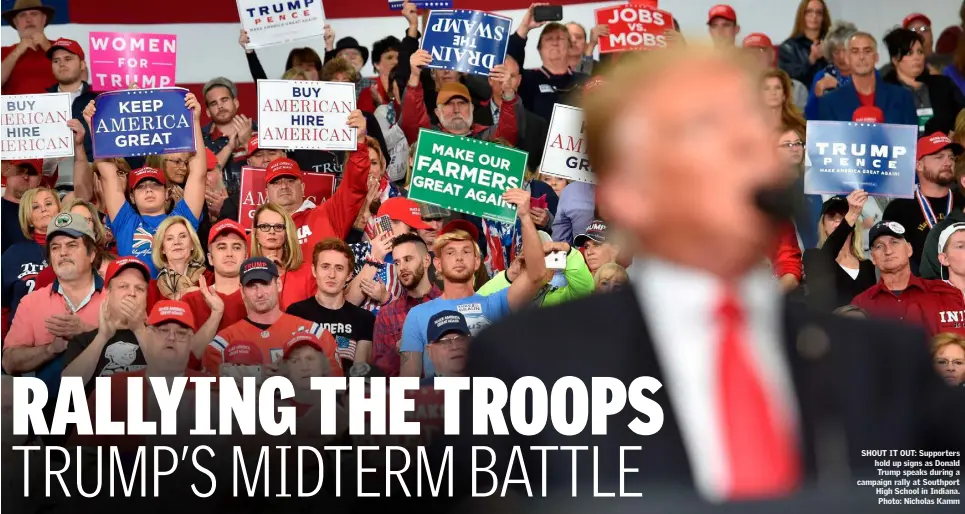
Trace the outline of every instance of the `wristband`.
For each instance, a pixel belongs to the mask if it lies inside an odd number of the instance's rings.
[[[384,267],[385,265],[384,261],[381,261],[373,257],[369,257],[364,261],[366,265],[367,264],[380,269]]]

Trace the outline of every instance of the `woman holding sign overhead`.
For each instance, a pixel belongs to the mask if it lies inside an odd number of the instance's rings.
[[[128,176],[131,204],[127,201],[118,182],[117,165],[108,160],[98,160],[94,162],[103,183],[102,199],[110,224],[118,243],[118,254],[135,256],[149,267],[153,278],[157,278],[158,271],[152,260],[154,236],[160,224],[170,215],[183,216],[190,224],[192,229],[197,230],[205,202],[206,154],[199,151],[188,158],[188,175],[185,181],[183,198],[177,201],[170,213],[166,210],[168,195],[166,188],[167,180],[162,171],[151,167],[143,167],[132,171]],[[191,111],[193,120],[195,147],[199,149],[205,148],[202,138],[200,120],[200,105],[193,93],[186,93],[184,106]],[[90,127],[95,113],[95,105],[92,100],[84,110],[84,117]]]

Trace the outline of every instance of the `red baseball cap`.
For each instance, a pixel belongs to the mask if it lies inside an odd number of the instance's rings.
[[[189,305],[184,302],[172,300],[161,300],[156,303],[152,309],[147,321],[148,325],[155,326],[165,322],[173,321],[181,324],[196,332],[195,320]]]
[[[155,168],[144,166],[146,167],[139,168],[133,171],[129,174],[129,187],[133,190],[141,181],[149,179],[154,180],[165,186],[166,182],[166,179],[162,171]]]
[[[750,34],[743,39],[742,43],[742,47],[747,48],[773,48],[773,41],[764,33],[755,32]]]
[[[109,284],[112,279],[123,270],[129,268],[136,268],[144,274],[145,281],[150,282],[151,278],[150,270],[145,263],[134,257],[126,256],[128,257],[121,257],[109,263],[105,275],[105,286]]]
[[[707,24],[710,24],[713,19],[719,17],[737,23],[737,14],[731,6],[724,4],[719,4],[712,7],[709,11]]]
[[[247,157],[251,157],[255,152],[259,151],[258,138],[258,133],[254,132],[247,143]]]
[[[288,359],[292,351],[293,351],[299,347],[307,345],[324,354],[325,350],[321,342],[314,334],[307,332],[298,332],[289,341],[285,343],[283,353],[283,359]]]
[[[882,110],[875,106],[861,106],[853,112],[852,121],[863,123],[884,123],[884,115]]]
[[[934,154],[946,148],[950,148],[955,156],[963,154],[963,146],[952,141],[948,136],[941,132],[936,132],[932,134],[921,138],[917,141],[917,154],[916,159],[919,160],[926,156]]]
[[[216,156],[214,152],[210,149],[206,147],[206,166],[207,164],[206,170],[209,171],[214,170],[218,165],[218,161]]]
[[[294,160],[287,158],[279,158],[270,162],[266,169],[266,183],[270,183],[276,179],[284,176],[288,176],[296,178],[300,180],[302,177],[302,172],[297,164]]]
[[[923,21],[926,25],[930,26],[932,25],[931,21],[925,14],[921,13],[911,13],[905,17],[902,23],[902,28],[908,29],[911,24],[916,21]]]
[[[468,221],[461,219],[451,221],[443,226],[437,235],[440,236],[458,230],[464,231],[470,234],[474,242],[478,241],[479,237],[479,232],[475,225]]]
[[[430,229],[431,227],[422,220],[421,213],[421,206],[414,201],[404,197],[395,197],[389,199],[382,203],[378,211],[377,216],[387,215],[391,220],[402,222],[412,228],[419,229]]]
[[[48,59],[52,59],[52,56],[55,51],[60,49],[65,50],[78,56],[81,60],[85,60],[85,54],[83,49],[78,42],[70,39],[60,38],[53,42],[52,42],[50,47],[46,53]]]
[[[208,244],[209,248],[219,236],[230,233],[233,233],[238,235],[247,242],[245,230],[238,222],[227,218],[219,221],[212,226],[209,232]]]
[[[248,341],[234,341],[227,346],[224,351],[223,358],[224,363],[239,365],[250,365],[255,366],[264,364],[264,355],[260,347],[253,343]]]
[[[13,160],[9,161],[12,165],[18,167],[22,166],[26,166],[32,169],[35,174],[40,175],[42,171],[42,166],[43,162],[42,159],[24,159],[20,160]]]

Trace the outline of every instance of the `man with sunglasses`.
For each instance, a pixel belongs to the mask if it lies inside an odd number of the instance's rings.
[[[433,386],[435,377],[461,377],[465,376],[467,358],[470,340],[472,335],[467,322],[463,314],[453,310],[445,310],[437,313],[429,319],[427,330],[427,340],[426,351],[436,371],[435,376],[422,379],[420,386]]]
[[[910,30],[920,35],[923,41],[922,48],[926,58],[932,54],[934,50],[934,39],[931,25],[931,21],[929,17],[922,13],[911,13],[905,17],[902,23],[902,28]]]

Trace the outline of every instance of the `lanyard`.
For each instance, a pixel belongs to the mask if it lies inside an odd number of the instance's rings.
[[[933,228],[937,221],[936,215],[927,199],[920,191],[920,186],[917,186],[915,192],[915,196],[929,229]],[[953,206],[953,193],[949,190],[945,215],[946,218],[951,213]]]
[[[85,298],[81,302],[79,306],[74,306],[73,303],[64,291],[62,286],[59,286],[59,292],[64,299],[66,305],[70,310],[72,314],[75,314],[82,308],[86,305],[92,296],[96,289],[95,284],[92,283],[91,290]]]

